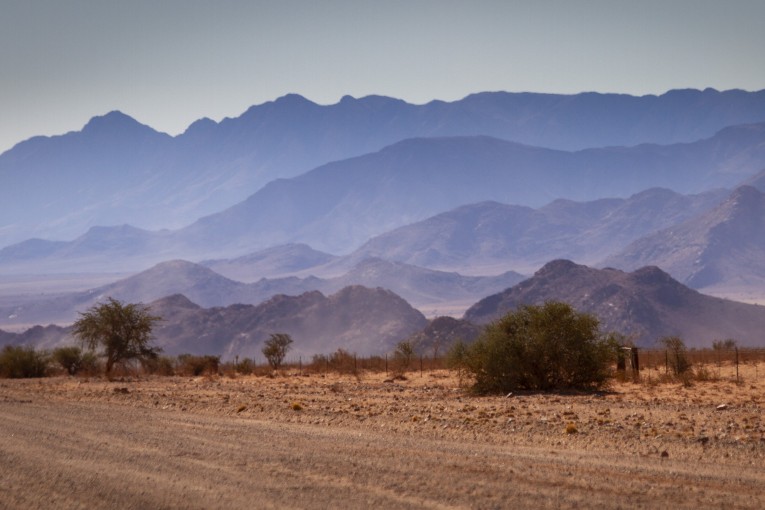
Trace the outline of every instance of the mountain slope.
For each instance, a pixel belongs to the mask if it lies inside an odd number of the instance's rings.
[[[351,255],[350,260],[379,257],[425,267],[462,272],[470,270],[488,273],[509,268],[530,271],[548,261],[557,258],[575,259],[587,264],[602,260],[604,254],[615,252],[643,235],[677,223],[710,209],[723,200],[726,192],[722,190],[696,195],[682,195],[663,189],[653,188],[624,199],[604,199],[588,202],[557,200],[539,209],[486,202],[464,206],[394,230],[371,239]]]
[[[232,279],[244,282],[256,281],[264,277],[276,277],[289,275],[330,263],[338,257],[315,250],[305,244],[288,244],[270,248],[232,259],[223,259],[203,261],[200,264]]]
[[[532,147],[485,137],[406,140],[376,153],[326,165],[293,179],[274,181],[238,205],[202,219],[176,234],[189,245],[200,244],[204,238],[218,249],[244,252],[289,242],[304,242],[321,250],[339,254],[355,248],[372,236],[462,205],[488,200],[521,205],[539,205],[561,197],[576,200],[590,200],[606,196],[628,196],[650,187],[666,187],[682,193],[702,192],[712,188],[730,186],[755,173],[765,162],[765,124],[726,128],[713,138],[689,144],[611,149],[595,149],[570,153]]]
[[[0,247],[33,237],[56,239],[72,238],[93,226],[129,223],[145,229],[176,228],[245,199],[272,179],[293,177],[325,163],[373,152],[407,138],[483,135],[562,150],[579,150],[590,147],[629,146],[645,143],[670,144],[707,138],[726,126],[765,121],[765,92],[719,91],[674,90],[660,96],[634,96],[590,93],[576,95],[481,93],[450,103],[434,101],[424,105],[412,105],[399,100],[376,96],[355,99],[347,96],[335,105],[321,106],[294,94],[252,107],[238,117],[216,122],[206,118],[195,122],[182,134],[173,138],[152,129],[117,111],[94,118],[80,131],[53,137],[36,137],[22,142],[0,156]]]
[[[173,296],[151,303],[152,311],[165,318],[155,331],[157,342],[170,354],[188,353],[221,355],[228,360],[236,356],[262,359],[261,348],[271,333],[287,333],[295,340],[289,357],[333,352],[339,348],[362,355],[382,354],[391,350],[397,342],[426,326],[426,319],[401,298],[390,291],[355,286],[345,288],[327,297],[316,290],[296,296],[278,295],[259,305],[233,305],[223,308],[202,309],[181,296]]]
[[[733,285],[762,286],[765,282],[765,194],[752,186],[741,186],[716,208],[683,223],[647,236],[633,242],[620,253],[606,259],[605,264],[628,269],[647,264],[659,265],[679,280],[695,288],[703,288],[721,284]]]
[[[296,295],[311,291],[320,291],[326,294],[336,292],[346,287],[359,285],[389,289],[416,306],[431,309],[446,305],[462,310],[480,297],[507,288],[524,278],[517,273],[509,272],[496,276],[465,276],[383,261],[378,259],[363,260],[342,275],[323,279],[310,276],[303,278],[294,277],[262,278],[251,283],[244,283],[228,279],[206,267],[182,260],[164,262],[137,274],[110,284],[85,291],[36,298],[27,295],[22,301],[0,304],[0,325],[18,327],[25,324],[46,323],[68,324],[76,320],[78,313],[110,297],[127,302],[149,302],[169,295],[182,294],[197,304],[207,307],[240,304],[259,304],[278,294]]]
[[[601,322],[602,330],[620,332],[633,338],[639,345],[652,346],[663,336],[678,335],[691,347],[709,347],[714,339],[735,338],[743,345],[763,346],[762,332],[765,327],[765,308],[703,295],[681,284],[656,267],[644,267],[629,274],[615,269],[595,269],[562,260],[547,263],[531,278],[509,289],[481,300],[465,312],[464,319],[483,325],[498,318],[508,311],[525,304],[541,304],[552,299],[569,303],[577,310],[594,314]]]

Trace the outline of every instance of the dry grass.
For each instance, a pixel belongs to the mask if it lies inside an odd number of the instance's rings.
[[[547,445],[553,448],[600,450],[635,455],[652,455],[669,450],[675,458],[713,458],[765,463],[765,423],[762,396],[765,386],[753,364],[739,365],[739,384],[735,380],[735,367],[725,363],[718,367],[704,367],[708,374],[685,385],[665,376],[659,368],[644,369],[640,381],[614,381],[607,391],[595,393],[568,392],[559,394],[517,392],[509,396],[476,397],[459,385],[457,374],[448,371],[410,372],[406,378],[391,379],[383,373],[341,374],[308,374],[295,371],[282,372],[273,377],[243,376],[233,377],[167,377],[129,378],[113,382],[100,379],[52,378],[29,381],[0,381],[4,393],[24,394],[25,398],[106,401],[121,405],[184,411],[281,422],[301,423],[320,427],[369,428],[407,435],[475,440],[500,444]],[[129,393],[115,393],[113,387],[128,387]]]

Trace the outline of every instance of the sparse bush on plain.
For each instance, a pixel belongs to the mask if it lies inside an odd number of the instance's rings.
[[[178,356],[178,361],[177,372],[184,375],[200,376],[201,375],[217,375],[219,372],[220,360],[220,356],[202,355],[183,354]]]
[[[15,346],[5,346],[0,353],[0,377],[7,378],[24,378],[43,377],[47,375],[49,356],[45,351],[37,351],[33,347]]]
[[[447,352],[446,359],[447,368],[454,370],[455,368],[458,372],[458,377],[459,385],[462,386],[462,376],[467,367],[468,346],[461,340],[458,340],[451,346]]]
[[[80,314],[80,318],[74,323],[72,332],[77,337],[91,350],[102,348],[102,356],[106,357],[105,371],[108,377],[114,365],[137,359],[143,361],[157,357],[161,349],[151,345],[153,325],[162,318],[150,314],[147,306],[140,304],[125,304],[110,297],[107,302],[92,307],[85,312]]]
[[[560,302],[548,302],[541,306],[528,305],[509,313],[502,318],[486,327],[483,334],[467,348],[464,357],[465,367],[474,379],[474,389],[479,393],[505,393],[516,389],[547,390],[572,388],[579,389],[594,389],[604,386],[611,373],[611,363],[614,358],[614,348],[609,340],[600,334],[598,320],[592,315],[575,311],[570,305]]]
[[[171,376],[176,374],[176,362],[172,357],[164,356],[157,356],[159,357],[144,360],[142,363],[143,368],[148,374],[164,376]]]
[[[686,346],[682,339],[676,336],[668,336],[663,338],[659,341],[665,348],[667,352],[666,356],[667,364],[673,375],[680,377],[687,373],[692,366],[688,357]]]
[[[245,358],[235,364],[235,372],[242,375],[251,375],[255,370],[255,365],[254,361],[250,358]]]
[[[74,346],[57,347],[51,354],[51,359],[65,370],[68,375],[76,375],[80,373],[95,374],[98,370],[98,363],[97,356],[91,351],[83,351],[80,347]]]
[[[415,355],[414,347],[412,341],[401,341],[396,346],[394,353],[394,358],[397,370],[403,371],[409,369],[412,361]]]
[[[272,369],[277,371],[285,359],[287,353],[290,348],[293,341],[289,334],[283,333],[273,333],[268,340],[265,341],[262,351]]]

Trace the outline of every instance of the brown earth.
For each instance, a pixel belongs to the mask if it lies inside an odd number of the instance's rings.
[[[48,379],[0,381],[0,508],[492,508],[765,508],[765,423],[762,388],[755,365],[742,368],[743,384],[729,380],[730,368],[721,369],[722,380],[694,383],[689,388],[676,383],[616,382],[609,391],[598,393],[542,394],[519,393],[508,396],[476,397],[461,388],[455,374],[446,372],[410,372],[405,379],[385,382],[385,374],[346,375],[285,373],[275,377],[146,377],[117,380],[53,377]]]

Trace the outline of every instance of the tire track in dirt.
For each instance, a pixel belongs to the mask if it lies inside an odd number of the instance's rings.
[[[50,401],[42,403],[0,402],[0,458],[3,482],[0,487],[0,507],[50,508],[186,508],[251,507],[268,508],[387,507],[404,508],[494,508],[512,506],[544,508],[592,507],[758,508],[762,506],[765,471],[761,468],[728,473],[717,464],[700,461],[692,465],[678,461],[575,450],[552,451],[548,448],[500,446],[456,439],[436,439],[359,429],[276,422],[249,418],[204,415],[181,411],[139,408],[114,403]]]

